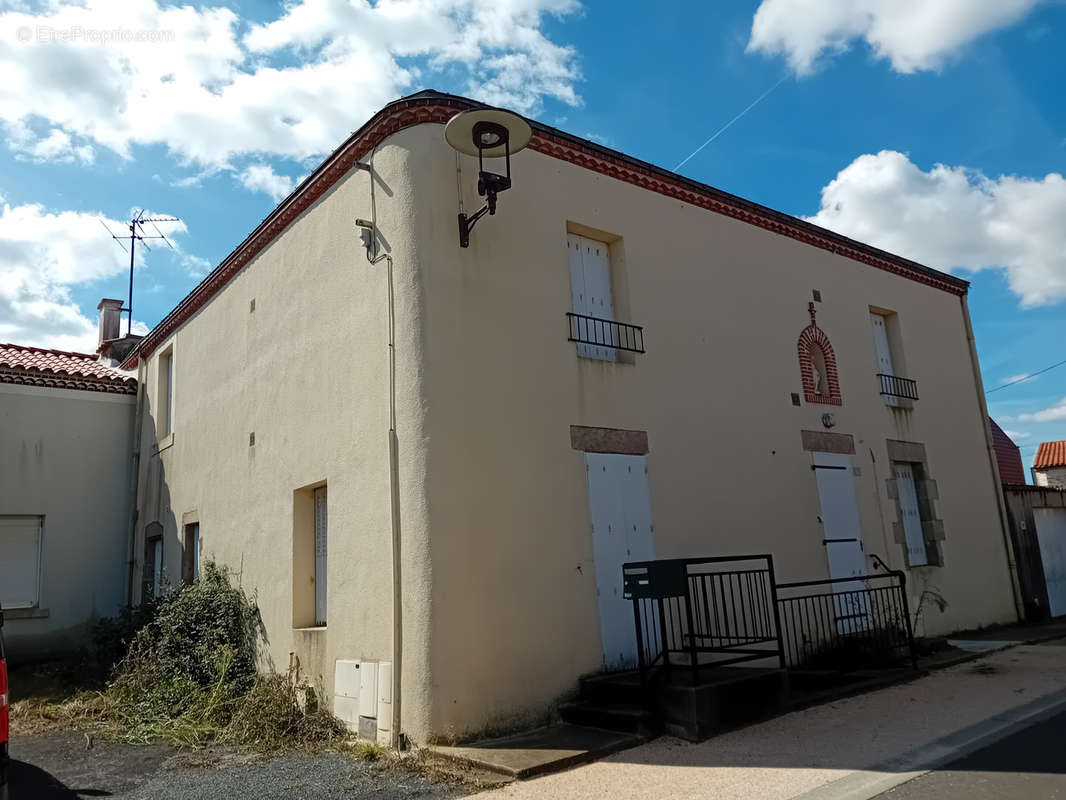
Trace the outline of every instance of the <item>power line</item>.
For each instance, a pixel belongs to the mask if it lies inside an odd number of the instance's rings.
[[[717,138],[765,98],[787,79],[787,74],[762,94],[742,111],[718,130],[714,134],[674,168],[675,172]]]
[[[990,390],[986,391],[986,395],[1025,381],[1058,367],[1066,364],[1066,360],[1063,360],[1035,372],[1015,379],[1000,385]]]

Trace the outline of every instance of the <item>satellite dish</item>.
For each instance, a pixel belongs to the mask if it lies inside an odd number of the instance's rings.
[[[450,119],[445,128],[445,139],[452,148],[466,155],[494,158],[516,153],[525,148],[531,139],[532,131],[528,123],[518,115],[501,109],[478,109],[461,112]]]

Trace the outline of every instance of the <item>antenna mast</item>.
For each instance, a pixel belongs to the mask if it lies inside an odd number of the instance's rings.
[[[173,245],[154,223],[161,222],[180,222],[179,218],[169,216],[161,217],[144,217],[145,209],[141,209],[128,223],[129,235],[116,236],[102,219],[101,222],[114,240],[125,250],[124,239],[128,238],[130,243],[129,248],[130,259],[129,288],[127,307],[120,310],[128,314],[127,336],[132,332],[132,312],[133,286],[136,242],[140,241],[146,249],[151,250],[146,240],[163,240],[170,248],[175,249]],[[147,222],[155,231],[155,235],[146,233],[144,226]]]

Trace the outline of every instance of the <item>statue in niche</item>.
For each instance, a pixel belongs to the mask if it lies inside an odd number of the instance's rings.
[[[822,370],[819,369],[817,364],[810,364],[810,370],[814,380],[814,395],[825,395],[825,379],[822,374]]]

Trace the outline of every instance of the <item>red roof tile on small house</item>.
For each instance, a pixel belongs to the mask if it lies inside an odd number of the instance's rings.
[[[98,361],[97,355],[0,343],[0,383],[5,383],[136,395],[137,385],[135,377]]]
[[[1034,460],[1033,468],[1037,469],[1042,469],[1066,466],[1066,440],[1045,442],[1040,444]]]
[[[1019,448],[994,420],[990,418],[991,431],[1001,480],[1003,484],[1022,485],[1026,483],[1025,474]]]

